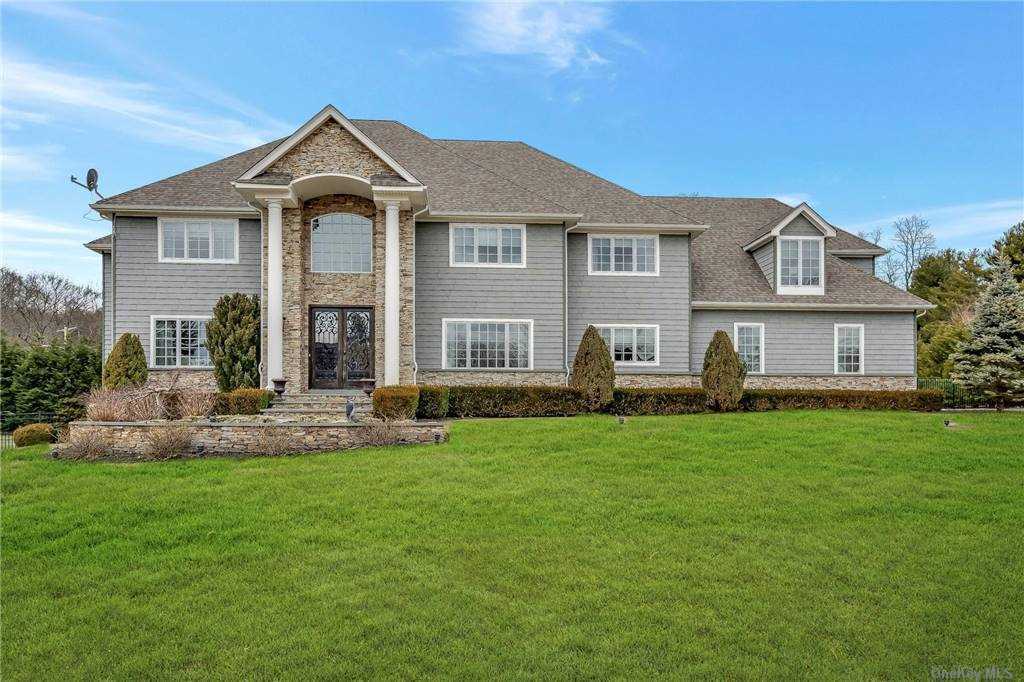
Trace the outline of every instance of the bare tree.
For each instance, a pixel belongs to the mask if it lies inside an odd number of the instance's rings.
[[[894,286],[899,286],[902,279],[902,268],[897,258],[891,252],[882,257],[877,260],[877,268],[881,274],[881,278]]]
[[[100,294],[91,287],[77,284],[59,273],[34,273],[22,274],[10,268],[0,268],[0,329],[5,334],[24,343],[43,343],[65,337],[70,329],[75,328],[70,332],[99,344],[102,315],[99,308]]]
[[[914,272],[922,258],[934,252],[936,245],[935,236],[930,232],[928,220],[916,215],[901,217],[893,223],[893,239],[895,255],[899,264],[905,289],[909,287]]]
[[[880,227],[875,227],[874,229],[866,231],[860,231],[857,233],[860,238],[876,245],[880,246],[884,236],[884,230]]]

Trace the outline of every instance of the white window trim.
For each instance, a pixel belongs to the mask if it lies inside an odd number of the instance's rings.
[[[157,247],[158,262],[165,263],[190,263],[213,264],[235,264],[239,263],[240,244],[239,239],[239,219],[214,216],[197,216],[195,217],[158,217]],[[234,225],[234,259],[196,258],[187,258],[188,246],[187,227],[185,236],[186,258],[172,258],[163,256],[163,235],[165,222],[199,222],[201,221],[211,221],[210,238],[210,254],[214,253],[212,221],[232,221]]]
[[[610,329],[654,329],[655,333],[655,360],[650,362],[644,361],[612,361],[616,367],[655,367],[660,366],[660,325],[642,324],[610,324],[594,323],[591,325],[599,330],[603,328]],[[610,355],[614,358],[614,348],[609,348]]]
[[[527,230],[525,224],[487,223],[449,223],[449,266],[461,268],[525,268],[527,261]],[[518,229],[521,234],[521,263],[480,263],[476,262],[468,263],[456,263],[454,257],[454,231],[458,228],[469,228],[474,229],[474,258],[478,257],[477,245],[480,244],[475,233],[480,229],[499,229],[498,257],[500,262],[501,254],[500,229]]]
[[[775,254],[776,292],[781,295],[824,295],[825,283],[825,264],[824,237],[802,236],[781,236],[776,239]],[[782,285],[781,246],[782,241],[814,241],[818,243],[820,269],[820,284],[816,286],[804,285]],[[802,266],[803,256],[802,249],[798,249],[798,272],[802,278]]]
[[[213,369],[213,365],[180,365],[180,323],[178,327],[177,365],[155,365],[155,324],[157,320],[175,320],[179,322],[185,320],[201,320],[209,322],[213,317],[209,315],[192,315],[160,314],[158,315],[150,315],[150,343],[148,364],[149,369],[160,370],[206,370]]]
[[[660,275],[660,234],[631,233],[611,234],[588,234],[587,257],[588,275],[597,276],[637,276],[656,277]],[[655,267],[653,272],[629,271],[599,271],[593,269],[592,244],[594,238],[614,239],[629,238],[633,239],[648,238],[654,237],[655,247]],[[634,251],[634,268],[636,263],[635,250]],[[614,267],[614,252],[612,258],[612,267]]]
[[[492,318],[442,318],[441,343],[441,366],[444,371],[499,372],[515,372],[532,371],[534,367],[534,319]],[[529,362],[526,368],[520,367],[512,368],[508,367],[502,368],[467,367],[449,367],[447,363],[447,327],[451,323],[491,323],[514,324],[528,324],[528,330]]]
[[[839,375],[853,376],[865,374],[866,356],[864,324],[860,323],[834,323],[834,347],[833,352],[834,370],[834,374]],[[859,372],[841,372],[839,367],[838,348],[838,333],[840,328],[848,328],[850,327],[859,329],[860,364],[859,362]]]
[[[374,220],[358,214],[344,211],[335,211],[335,212],[319,215],[309,220],[309,270],[311,273],[326,274],[345,274],[372,275],[374,271],[374,239],[375,235]],[[370,258],[369,271],[340,270],[318,270],[313,268],[312,238],[313,230],[313,221],[326,217],[332,215],[353,215],[370,221],[370,247],[369,252]]]
[[[739,353],[739,327],[758,327],[760,335],[760,367],[756,370],[747,369],[748,374],[764,374],[766,347],[764,323],[746,322],[734,322],[733,338],[734,350]]]

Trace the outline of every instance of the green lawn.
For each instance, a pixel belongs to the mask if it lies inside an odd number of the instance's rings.
[[[939,414],[782,412],[778,413],[632,418],[622,427],[609,417],[456,422],[450,444],[280,458],[129,464],[66,463],[48,459],[38,446],[2,454],[2,672],[5,680],[52,678],[424,677],[441,675],[466,678],[647,676],[927,678],[933,668],[1001,666],[1024,676],[1024,414],[953,415],[960,428],[946,429]]]

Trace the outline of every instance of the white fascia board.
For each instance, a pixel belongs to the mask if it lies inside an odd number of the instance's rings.
[[[416,222],[468,222],[505,223],[560,224],[568,222],[573,223],[580,218],[580,214],[529,213],[523,212],[494,212],[452,211],[433,213],[429,211],[416,215]]]
[[[827,250],[827,253],[833,255],[841,257],[873,257],[882,256],[889,252],[888,250],[880,247],[876,249],[841,249]]]
[[[374,142],[332,105],[328,105],[319,112],[273,150],[245,172],[237,179],[242,181],[251,179],[264,171],[329,119],[335,120],[361,143],[388,165],[406,181],[421,184],[415,177],[392,157]]]
[[[778,223],[767,233],[743,246],[745,251],[751,251],[774,238],[780,236],[782,230],[795,219],[803,214],[825,237],[836,237],[836,231],[825,219],[806,203],[802,203]]]
[[[700,234],[708,229],[708,225],[640,223],[579,223],[568,232],[577,233],[592,233],[597,232],[619,234]]]
[[[109,219],[112,213],[127,216],[191,216],[195,215],[208,217],[214,215],[221,217],[256,217],[260,213],[249,207],[221,207],[199,206],[132,205],[90,204],[90,208],[95,210],[104,218]]]
[[[883,304],[827,303],[771,302],[728,302],[694,301],[690,304],[693,309],[714,310],[817,310],[842,311],[912,312],[935,308],[935,304]]]

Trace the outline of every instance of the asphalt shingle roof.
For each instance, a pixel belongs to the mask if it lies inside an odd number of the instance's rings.
[[[693,239],[693,285],[692,300],[697,301],[743,303],[795,303],[918,305],[929,306],[928,302],[890,285],[833,255],[831,251],[875,246],[855,236],[837,228],[837,237],[826,239],[825,276],[825,294],[821,296],[800,296],[796,302],[793,296],[783,296],[775,293],[751,254],[742,249],[768,222],[776,223],[792,211],[792,207],[774,199],[730,198],[651,197],[654,201],[675,207],[709,226],[708,230]]]

